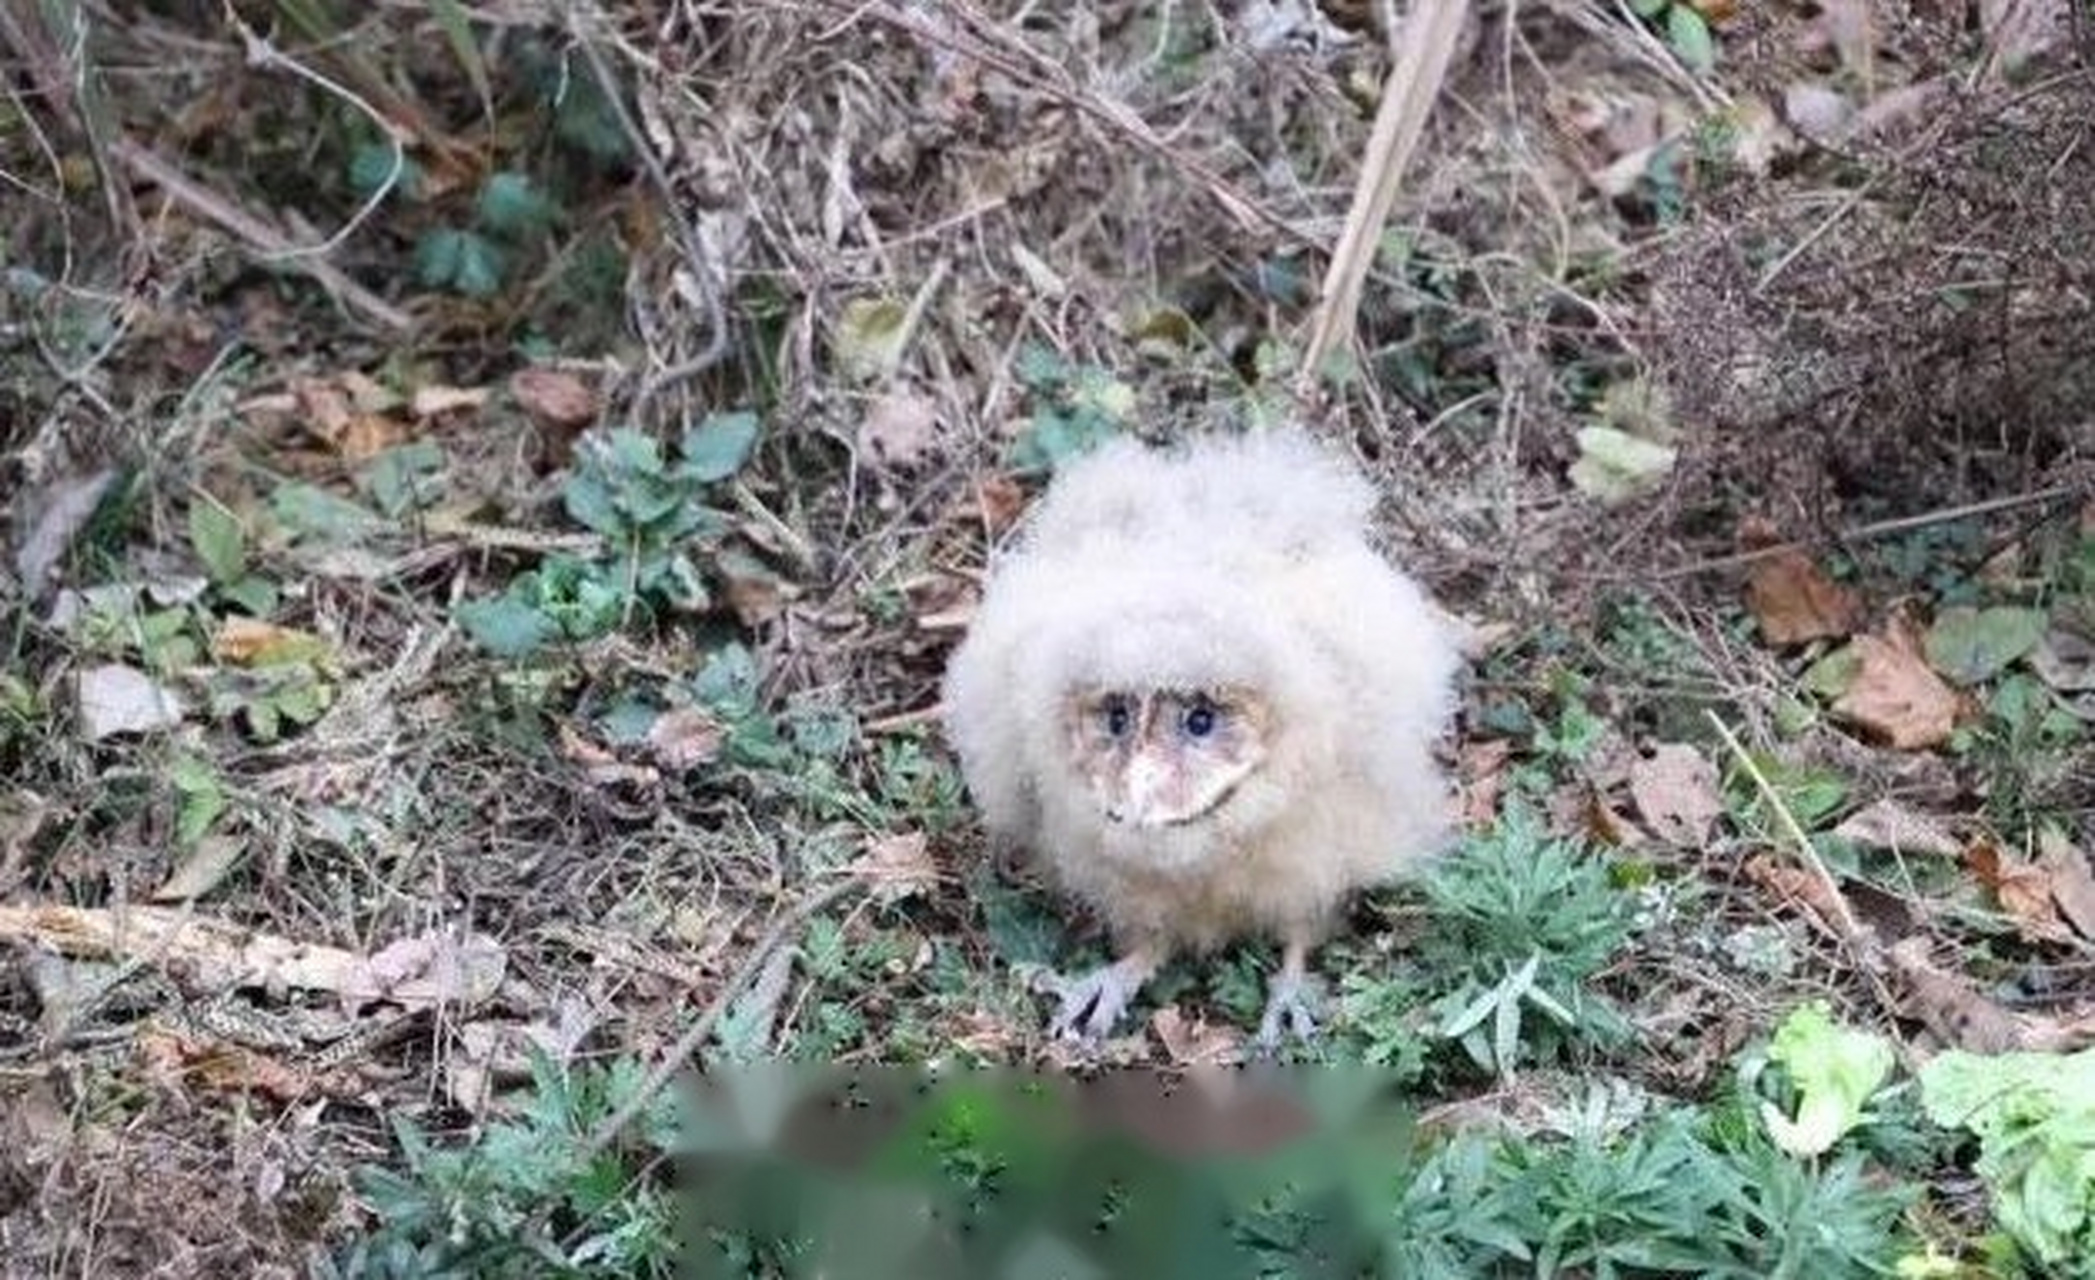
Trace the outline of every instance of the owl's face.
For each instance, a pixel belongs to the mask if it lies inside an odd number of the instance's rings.
[[[1270,705],[1252,689],[1225,686],[1205,689],[1125,690],[1108,688],[1081,691],[1071,696],[1066,707],[1067,729],[1074,762],[1109,822],[1143,828],[1179,826],[1200,820],[1225,805],[1237,788],[1266,762],[1272,719]]]

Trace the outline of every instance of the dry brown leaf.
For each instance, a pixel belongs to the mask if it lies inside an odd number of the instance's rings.
[[[598,413],[596,396],[590,387],[572,374],[557,370],[534,366],[518,370],[510,379],[509,390],[521,408],[536,420],[548,426],[569,430],[582,429],[594,421]]]
[[[293,1102],[315,1091],[316,1078],[279,1060],[229,1042],[200,1038],[160,1028],[142,1032],[137,1042],[139,1052],[149,1070],[160,1077],[214,1092],[240,1094],[261,1094],[281,1102]]]
[[[1883,798],[1852,814],[1834,829],[1832,835],[1864,847],[1955,859],[1962,854],[1964,846],[1932,817],[1915,811],[1892,799]]]
[[[364,462],[403,443],[411,437],[408,427],[389,415],[378,413],[359,413],[352,416],[342,430],[329,438],[336,451],[348,462]]]
[[[245,843],[233,837],[214,835],[204,837],[172,869],[168,877],[150,896],[152,901],[169,902],[201,897],[219,884],[231,870],[239,864],[245,852]]]
[[[1796,645],[1818,639],[1844,637],[1852,632],[1860,620],[1861,606],[1853,590],[1832,581],[1806,553],[1791,548],[1756,562],[1749,575],[1745,599],[1766,643],[1776,646]]]
[[[1963,977],[1940,970],[1928,960],[1926,939],[1913,936],[1902,940],[1887,950],[1892,969],[1904,979],[1914,1012],[1947,1044],[1977,1053],[2001,1053],[2037,1047],[2023,1021],[1985,997]]]
[[[1209,1025],[1204,1019],[1188,1017],[1174,1004],[1154,1011],[1150,1026],[1156,1033],[1172,1064],[1183,1066],[1224,1066],[1240,1060],[1242,1048],[1241,1036],[1229,1027]]]
[[[1853,683],[1833,703],[1833,710],[1876,739],[1896,749],[1915,750],[1937,746],[1950,736],[1961,704],[1954,691],[1928,665],[1909,626],[1894,619],[1881,635],[1859,635],[1853,642],[1858,665]]]
[[[1766,854],[1757,854],[1747,859],[1742,870],[1748,880],[1773,891],[1785,901],[1796,901],[1806,906],[1828,927],[1838,930],[1847,914],[1835,896],[1836,891],[1807,869],[1777,860]]]
[[[883,395],[872,404],[861,421],[858,433],[858,444],[878,469],[907,468],[919,463],[938,441],[938,416],[936,404],[926,396],[908,390],[895,390]]]
[[[1612,847],[1633,848],[1643,844],[1648,837],[1640,827],[1615,809],[1597,789],[1590,787],[1579,787],[1578,829],[1587,837]]]
[[[2047,828],[2038,835],[2039,856],[2037,864],[2049,876],[2051,893],[2059,914],[2084,939],[2095,942],[2095,874],[2091,869],[2089,856],[2057,831]]]
[[[999,535],[1014,526],[1026,508],[1026,495],[1023,486],[1011,476],[999,473],[987,477],[975,486],[976,513],[992,536]]]
[[[495,995],[506,973],[507,951],[490,936],[474,933],[461,938],[447,929],[398,940],[352,966],[336,989],[345,1010],[353,1016],[364,1004],[384,1000],[410,1010],[439,1006],[457,1009],[480,1004]]]
[[[1683,744],[1662,744],[1648,757],[1633,762],[1629,768],[1629,785],[1633,802],[1646,825],[1663,841],[1684,848],[1700,848],[1706,841],[1716,818],[1723,812],[1717,768],[1697,748]]]
[[[725,728],[713,713],[701,707],[672,708],[658,716],[648,730],[647,742],[657,761],[666,769],[680,771],[706,764],[717,758],[725,738]]]
[[[1483,739],[1463,742],[1458,752],[1458,773],[1460,792],[1459,819],[1464,825],[1477,830],[1488,828],[1494,820],[1504,787],[1506,769],[1510,760],[1512,744],[1508,739]]]
[[[985,1060],[996,1062],[1008,1060],[1020,1037],[1005,1021],[990,1012],[977,1010],[960,1015],[947,1034],[948,1042],[964,1052]]]
[[[218,660],[244,666],[266,665],[300,652],[315,652],[324,648],[324,642],[307,632],[240,615],[232,615],[223,620],[211,641],[212,656]]]
[[[585,736],[572,725],[564,722],[556,727],[556,736],[562,756],[570,761],[587,767],[614,762],[616,757],[609,749]]]
[[[755,557],[739,551],[727,551],[716,560],[716,567],[723,581],[725,598],[743,627],[753,628],[780,617],[788,603],[800,598],[800,589],[780,576]]]
[[[851,873],[865,882],[876,899],[889,903],[935,890],[938,880],[938,868],[930,856],[926,838],[921,832],[881,837],[870,841],[864,852],[850,864]]]
[[[335,375],[335,382],[346,394],[354,411],[366,413],[385,413],[401,407],[401,397],[388,385],[358,369],[347,369]]]
[[[2011,918],[2022,936],[2035,941],[2068,942],[2072,936],[2054,904],[2051,874],[2037,864],[2013,860],[1993,841],[1981,838],[1965,850],[1965,861],[1983,885],[1993,892],[2003,912]]]
[[[349,395],[336,383],[316,378],[294,379],[291,387],[306,429],[320,439],[330,441],[338,440],[348,428],[354,412]]]

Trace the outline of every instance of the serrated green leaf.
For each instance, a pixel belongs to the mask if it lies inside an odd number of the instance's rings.
[[[623,536],[627,531],[627,523],[610,485],[599,475],[586,471],[577,471],[569,476],[563,488],[563,504],[569,516],[588,529],[609,537]]]
[[[1930,665],[1952,682],[1969,686],[1995,676],[2036,647],[2044,635],[2049,620],[2042,610],[2008,607],[1985,608],[1955,607],[1941,611],[1923,638],[1923,651]]]
[[[245,534],[239,521],[232,513],[212,499],[200,495],[190,505],[188,517],[190,543],[215,586],[239,580],[246,572]]]
[[[759,435],[760,424],[757,415],[749,411],[710,414],[684,436],[681,446],[681,469],[686,476],[701,483],[711,483],[726,479],[739,471],[749,458]]]
[[[615,472],[650,478],[659,478],[667,474],[659,443],[652,436],[630,427],[612,428],[603,438],[603,456],[606,463]]]
[[[552,619],[538,609],[507,597],[463,602],[453,611],[459,623],[476,642],[496,657],[513,658],[525,656],[542,647],[560,632]]]

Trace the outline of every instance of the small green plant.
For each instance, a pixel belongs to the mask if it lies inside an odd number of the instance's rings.
[[[655,440],[627,427],[587,438],[562,494],[569,515],[604,539],[604,550],[592,556],[550,556],[538,569],[519,576],[500,597],[464,603],[458,610],[459,621],[482,646],[501,657],[525,656],[556,638],[584,639],[606,633],[640,615],[701,611],[712,602],[697,553],[713,548],[727,528],[725,517],[704,502],[709,489],[736,474],[748,459],[759,433],[755,414],[743,413],[712,415],[684,435],[675,461],[667,460]]]
[[[1975,1170],[1988,1188],[1996,1219],[2016,1249],[2052,1273],[2084,1275],[2095,1254],[2095,1049],[2070,1055],[2027,1052],[1988,1056],[1952,1050],[1936,1057],[1919,1073],[1923,1104],[1934,1123],[1968,1130],[1980,1140]]]
[[[449,289],[467,298],[484,299],[499,293],[509,281],[522,249],[542,242],[562,216],[558,206],[527,174],[511,170],[491,174],[479,192],[470,226],[437,226],[423,233],[414,251],[417,276],[426,287]]]
[[[1498,1072],[1510,1071],[1521,1058],[1546,1058],[1576,1043],[1606,1044],[1619,1040],[1627,1028],[1609,1003],[1585,987],[1628,939],[1633,902],[1613,884],[1606,865],[1572,842],[1547,838],[1527,806],[1514,804],[1491,834],[1470,837],[1425,880],[1426,895],[1438,927],[1421,960],[1431,972],[1445,976],[1445,992],[1434,1006],[1441,1019],[1440,1034],[1461,1044],[1476,1064]]]
[[[1136,410],[1134,390],[1102,368],[1072,366],[1050,348],[1033,343],[1020,352],[1016,364],[1017,377],[1035,397],[1035,406],[1011,453],[1011,469],[1022,475],[1045,475],[1121,433]]]
[[[674,1274],[677,1248],[672,1195],[659,1183],[640,1177],[642,1163],[675,1150],[677,1131],[673,1094],[660,1095],[635,1123],[636,1145],[591,1153],[589,1133],[634,1096],[645,1075],[639,1060],[623,1058],[606,1067],[559,1068],[539,1054],[532,1063],[533,1086],[521,1096],[515,1118],[490,1125],[467,1147],[439,1147],[410,1121],[396,1119],[394,1127],[406,1171],[367,1167],[358,1172],[357,1185],[376,1222],[373,1231],[336,1253],[320,1273],[343,1280],[399,1280],[430,1276],[668,1276]]]
[[[238,518],[213,499],[199,494],[189,507],[188,528],[191,547],[203,565],[212,589],[221,598],[255,617],[265,617],[275,609],[278,596],[274,584],[252,573],[249,566],[246,533]]]
[[[1716,56],[1715,42],[1707,20],[1693,0],[1630,0],[1632,10],[1639,16],[1650,22],[1664,34],[1668,43],[1691,69],[1704,73],[1714,67]]]

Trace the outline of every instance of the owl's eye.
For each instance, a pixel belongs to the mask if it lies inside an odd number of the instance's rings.
[[[1184,733],[1189,737],[1197,739],[1204,738],[1211,734],[1216,726],[1216,711],[1203,701],[1190,706],[1183,714],[1181,724]]]
[[[1107,733],[1112,737],[1119,738],[1125,735],[1130,727],[1131,715],[1130,708],[1124,699],[1114,698],[1106,703],[1104,711],[1104,722]]]

